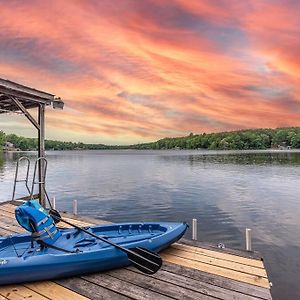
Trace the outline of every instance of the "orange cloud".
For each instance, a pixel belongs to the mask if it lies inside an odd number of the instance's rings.
[[[53,1],[49,3],[38,0],[31,2],[10,1],[1,7],[0,32],[0,76],[57,94],[66,101],[65,111],[61,113],[49,110],[47,114],[48,133],[51,138],[63,138],[63,134],[73,139],[91,142],[126,143],[147,141],[166,136],[182,135],[192,132],[205,132],[254,127],[298,126],[300,111],[297,105],[300,99],[299,76],[299,4],[294,1],[270,3],[230,1],[221,1],[217,4],[210,1],[188,1],[176,0],[166,4],[156,0],[141,1],[123,0],[116,5],[109,1]]]

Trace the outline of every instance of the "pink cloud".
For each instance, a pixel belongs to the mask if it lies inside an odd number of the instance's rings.
[[[100,142],[104,140],[125,143],[159,138],[168,135],[182,135],[192,132],[205,132],[254,127],[298,126],[300,112],[294,107],[300,100],[299,75],[300,61],[298,55],[300,48],[299,37],[299,8],[296,2],[260,3],[256,2],[224,1],[217,5],[210,1],[185,1],[177,0],[166,5],[159,1],[120,1],[118,5],[108,1],[52,1],[48,3],[39,0],[32,2],[10,1],[1,7],[0,32],[0,76],[60,95],[66,102],[65,112],[61,114],[48,110],[48,125],[51,136],[55,136],[57,125],[79,139]]]

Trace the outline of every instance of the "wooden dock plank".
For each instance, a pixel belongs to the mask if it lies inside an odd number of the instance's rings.
[[[87,227],[85,226],[90,226],[93,225],[89,222],[86,222],[82,221],[67,217],[63,217],[64,219],[65,220],[74,224],[78,226]],[[66,226],[70,227],[69,225],[62,222],[59,222],[58,225],[61,226]]]
[[[108,289],[99,285],[84,279],[78,277],[74,277],[72,278],[68,278],[64,279],[56,280],[57,283],[63,286],[81,294],[89,298],[89,299],[98,300],[116,300],[114,299],[123,300],[133,299],[119,293],[118,294],[118,290],[114,291],[115,290]]]
[[[250,300],[257,299],[256,297],[245,295],[241,293],[233,291],[206,283],[200,282],[197,280],[164,270],[160,270],[160,272],[151,276],[142,274],[142,275],[132,267],[128,267],[130,268],[110,271],[105,274],[115,277],[124,281],[129,281],[149,289],[149,282],[152,288],[156,288],[157,284],[156,285],[157,280],[160,281],[161,285],[166,287],[174,285],[184,289],[193,291],[195,293],[189,294],[196,299],[207,299],[207,295],[211,300],[211,296],[212,297],[225,300],[237,299],[235,300]]]
[[[15,232],[12,232],[12,231],[8,229],[4,229],[0,227],[0,236],[4,236],[11,235],[13,233]]]
[[[6,204],[1,205],[1,210],[12,213],[14,213],[14,211],[16,207],[16,206],[9,203],[4,203]]]
[[[269,289],[238,281],[227,278],[217,275],[205,272],[199,270],[170,263],[164,261],[162,269],[171,273],[179,274],[190,279],[196,280],[197,282],[206,283],[213,285],[217,287],[220,287],[233,292],[238,292],[242,294],[252,296],[260,299],[264,299],[271,300],[271,297]]]
[[[227,261],[234,262],[246,265],[264,269],[264,265],[262,261],[257,259],[247,258],[223,252],[224,253],[221,252],[210,250],[203,248],[193,246],[189,246],[181,243],[181,242],[172,245],[172,247],[176,248],[176,249],[188,251],[197,253],[211,257],[222,259]]]
[[[133,299],[142,300],[150,299],[148,300],[157,299],[163,300],[178,299],[187,299],[193,300],[198,298],[192,297],[190,292],[185,289],[181,289],[177,286],[172,285],[168,284],[162,284],[162,282],[158,280],[151,279],[151,277],[147,277],[147,280],[140,281],[138,280],[134,281],[130,276],[130,280],[124,280],[124,278],[121,279],[107,275],[107,273],[101,273],[97,274],[94,274],[81,277],[100,286],[107,288],[111,290],[118,291],[123,295],[127,296]],[[207,300],[211,300],[211,297],[204,297],[203,299]],[[143,275],[144,274],[140,274],[142,279]]]
[[[2,218],[2,216],[5,217],[12,219],[12,220],[16,218],[15,217],[14,213],[9,212],[2,210],[1,209],[1,205],[0,208],[0,214]]]
[[[250,284],[257,285],[262,287],[269,288],[269,283],[267,279],[263,277],[235,271],[233,270],[227,269],[217,266],[211,265],[194,260],[189,259],[181,257],[168,253],[168,249],[165,252],[161,253],[161,257],[165,260],[169,262],[196,269],[206,272],[225,277],[239,281],[245,282]]]
[[[62,216],[65,217],[73,219],[76,218],[76,220],[85,222],[91,225],[96,224],[112,224],[112,222],[105,220],[97,218],[90,217],[79,215],[74,216],[74,215],[67,213],[61,213]]]
[[[36,300],[41,300],[50,299],[46,297],[45,297],[38,293],[24,286],[20,285],[9,285],[7,286],[0,286],[0,295],[4,296],[6,299],[13,300],[29,299]]]
[[[205,263],[212,265],[221,267],[229,269],[240,272],[246,273],[252,275],[256,275],[261,276],[267,278],[267,275],[265,270],[261,268],[257,268],[252,266],[249,266],[235,262],[209,256],[203,255],[200,253],[183,250],[179,249],[176,247],[171,246],[166,252],[166,253],[189,259]]]
[[[94,224],[110,224],[111,222],[103,220],[91,218],[89,218],[82,216],[74,215],[67,213],[62,212],[61,214],[67,221],[69,218],[70,222],[71,220],[76,223],[73,224],[85,224],[81,226],[88,226]],[[5,204],[0,205],[0,212],[6,213],[13,217],[14,219],[14,212],[16,207],[17,206],[9,203],[5,203]]]
[[[0,228],[7,230],[9,230],[13,233],[21,233],[26,231],[24,230],[19,226],[11,223],[10,225],[9,223],[0,221]]]
[[[49,281],[43,281],[39,282],[36,282],[24,284],[24,286],[35,292],[36,292],[50,299],[54,300],[69,299],[80,300],[84,300],[88,299],[88,298],[77,293],[56,283]]]
[[[206,242],[201,241],[189,240],[183,237],[180,241],[181,244],[189,245],[192,246],[199,247],[203,249],[211,250],[217,252],[231,254],[236,256],[243,257],[256,260],[262,260],[261,254],[259,252],[253,251],[249,251],[241,249],[236,249],[230,248],[224,247],[226,248],[219,248],[217,244],[214,244]]]
[[[3,205],[1,206],[0,207],[0,214],[1,220],[5,220],[4,219],[9,223],[9,222],[13,225],[19,226],[15,218],[15,215],[14,210],[16,207],[15,205],[13,211],[9,205],[9,208],[7,209],[3,209],[8,205]],[[86,227],[84,226],[88,226],[92,225],[92,223],[74,219],[69,217],[64,217],[65,220],[73,223],[76,225]],[[61,222],[58,225],[58,227],[65,228],[69,228],[70,226]]]
[[[6,223],[10,225],[20,226],[17,221],[15,217],[11,218],[13,217],[10,217],[2,215],[1,217],[1,221]],[[22,230],[22,227],[21,228]]]
[[[11,286],[4,287],[0,287],[0,295],[5,296],[5,299],[13,299],[11,300],[20,299],[28,299],[26,298],[35,299],[47,299],[58,300],[65,299],[84,300],[89,298],[83,296],[71,290],[53,282],[49,281],[42,281],[40,282],[36,282]],[[28,291],[31,290],[32,292]]]

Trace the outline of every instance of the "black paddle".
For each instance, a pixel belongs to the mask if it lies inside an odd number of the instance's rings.
[[[95,238],[107,243],[126,253],[129,261],[139,270],[147,274],[153,274],[157,272],[160,268],[162,264],[162,260],[160,256],[156,253],[147,249],[141,247],[137,247],[129,249],[123,247],[110,241],[103,237],[98,236],[94,234],[83,228],[69,222],[61,218],[61,217],[58,211],[50,208],[49,214],[54,220],[61,221],[94,237]]]

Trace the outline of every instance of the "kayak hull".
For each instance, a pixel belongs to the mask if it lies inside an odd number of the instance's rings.
[[[41,249],[40,245],[33,241],[29,234],[17,235],[6,237],[0,239],[0,285],[33,281],[53,279],[103,271],[126,266],[130,264],[125,253],[106,243],[93,238],[89,235],[81,231],[74,229],[63,229],[61,238],[55,243],[55,246],[73,252],[67,253],[59,250],[48,248]],[[97,235],[104,237],[121,246],[126,248],[143,247],[150,250],[158,252],[166,248],[181,238],[187,229],[186,223],[123,223],[121,224],[98,225],[85,228],[89,231]]]

